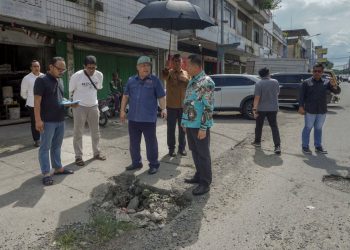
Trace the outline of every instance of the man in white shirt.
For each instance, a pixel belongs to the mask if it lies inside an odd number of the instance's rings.
[[[39,148],[40,144],[40,132],[36,130],[35,126],[34,105],[34,96],[33,92],[34,86],[35,81],[38,77],[43,75],[44,74],[40,72],[40,64],[37,60],[33,60],[31,63],[30,70],[31,68],[31,73],[27,74],[23,79],[21,83],[21,97],[26,100],[26,106],[30,112],[32,136],[34,141],[34,146]]]
[[[84,69],[79,71],[72,75],[69,84],[69,88],[70,96],[73,96],[73,101],[80,101],[78,106],[73,109],[74,127],[74,134],[73,143],[75,154],[75,161],[76,165],[81,166],[85,165],[85,164],[82,158],[83,154],[82,149],[82,138],[86,122],[87,122],[91,133],[93,154],[95,159],[102,160],[106,160],[105,156],[101,154],[99,144],[100,139],[99,124],[99,114],[97,94],[97,90],[102,89],[103,85],[103,74],[99,71],[96,70],[97,66],[96,57],[91,55],[90,55],[85,58],[84,65]]]

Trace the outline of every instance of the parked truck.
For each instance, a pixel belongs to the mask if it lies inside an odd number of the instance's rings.
[[[258,74],[259,69],[265,67],[269,68],[270,72],[270,73],[289,72],[308,72],[309,67],[309,63],[308,59],[283,58],[249,58],[246,64],[246,73],[256,75]]]

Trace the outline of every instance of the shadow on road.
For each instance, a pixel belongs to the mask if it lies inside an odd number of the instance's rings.
[[[328,174],[332,175],[349,176],[350,174],[350,167],[338,165],[335,159],[329,158],[325,155],[321,154],[317,155],[304,155],[308,158],[307,159],[303,161],[308,165],[315,168],[318,168],[326,170]],[[346,172],[346,174],[343,173]]]
[[[13,207],[24,207],[33,208],[41,199],[45,192],[46,188],[50,188],[50,186],[47,187],[42,184],[42,175],[37,175],[27,180],[21,184],[21,186],[5,194],[0,195],[0,208],[7,206],[14,203]],[[60,184],[65,178],[70,175],[53,175],[54,182],[54,186]],[[64,167],[73,170],[77,173],[83,167],[78,167],[73,163],[72,163]],[[89,159],[91,160],[85,161],[85,164],[88,165],[94,159]]]
[[[282,166],[283,164],[283,159],[280,157],[282,156],[277,155],[271,151],[268,151],[268,153],[265,153],[265,151],[261,149],[255,149],[255,153],[253,157],[255,164],[265,168],[269,168],[275,166]]]

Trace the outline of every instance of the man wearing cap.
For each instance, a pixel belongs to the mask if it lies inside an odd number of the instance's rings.
[[[99,124],[99,113],[97,95],[97,91],[103,87],[103,74],[99,71],[96,70],[97,66],[96,56],[89,55],[85,58],[84,65],[84,69],[79,71],[72,75],[69,84],[69,88],[70,96],[73,96],[73,101],[79,101],[79,105],[73,109],[74,127],[74,132],[73,143],[75,154],[75,161],[76,165],[81,166],[85,165],[85,164],[82,158],[83,154],[82,138],[85,127],[85,123],[87,122],[91,134],[93,154],[95,159],[102,160],[106,160],[105,156],[101,154],[99,143],[100,139]]]
[[[167,119],[167,141],[169,152],[169,156],[173,157],[176,156],[175,151],[175,146],[176,142],[175,137],[176,124],[178,124],[178,128],[179,132],[178,137],[179,144],[178,149],[179,154],[184,156],[188,155],[185,149],[186,144],[185,133],[181,127],[181,121],[183,110],[183,102],[185,95],[186,89],[189,81],[189,77],[187,72],[181,68],[182,60],[180,54],[175,54],[172,59],[173,68],[169,70],[166,68],[163,72],[163,79],[166,80],[166,95]]]
[[[157,111],[158,105],[157,100],[159,100],[159,104],[161,108],[161,115],[165,120],[167,116],[166,109],[165,92],[159,79],[155,76],[151,74],[151,59],[146,56],[141,56],[137,62],[137,68],[138,74],[129,78],[127,82],[122,100],[120,114],[120,120],[124,123],[126,119],[126,115],[125,111],[127,103],[129,103],[128,122],[128,126],[130,141],[130,152],[132,163],[126,170],[135,170],[143,168],[140,150],[140,146],[142,133],[145,139],[147,158],[149,162],[149,174],[155,174],[158,170],[160,164],[158,160],[158,144],[156,134]]]

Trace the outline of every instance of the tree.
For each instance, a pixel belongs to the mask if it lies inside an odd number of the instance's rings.
[[[256,0],[257,3],[260,9],[265,10],[273,10],[279,8],[279,4],[283,1],[281,0]]]

